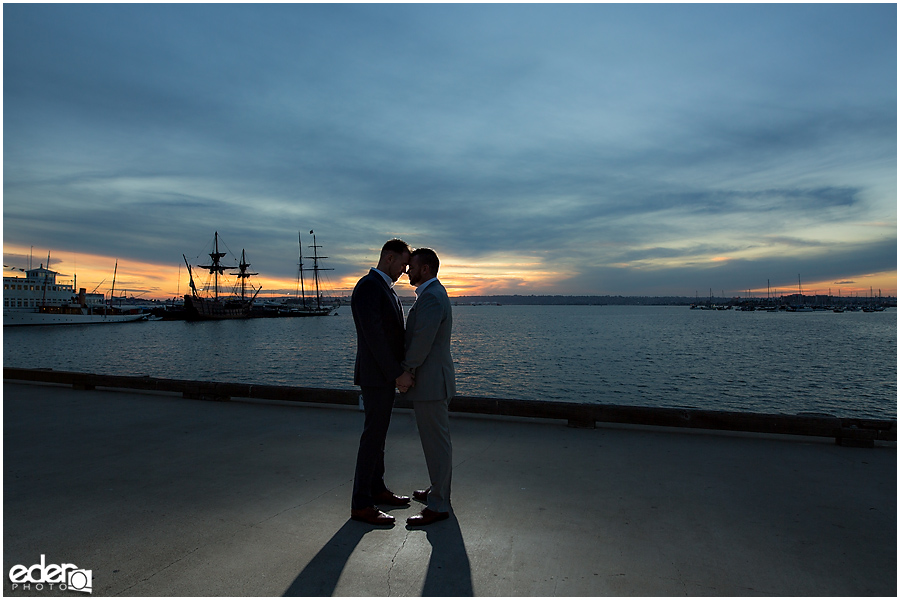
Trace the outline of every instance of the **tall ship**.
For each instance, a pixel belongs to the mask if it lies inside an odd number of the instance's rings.
[[[138,310],[122,310],[107,303],[104,294],[87,293],[85,288],[80,288],[76,295],[74,285],[56,281],[60,273],[49,269],[50,260],[48,255],[47,267],[41,264],[39,268],[17,269],[24,273],[24,277],[4,275],[4,291],[3,326],[105,324],[145,320],[147,315]]]
[[[300,246],[298,272],[299,288],[298,307],[290,309],[288,316],[327,316],[337,309],[336,305],[324,303],[320,285],[320,272],[333,270],[335,269],[319,267],[319,261],[329,257],[319,256],[318,251],[323,246],[317,245],[314,231],[310,229],[310,233],[313,237],[313,243],[310,247],[313,251],[311,268],[305,267],[303,262],[302,239],[298,232],[298,242]],[[314,294],[313,298],[308,298],[307,293],[304,272],[314,275],[310,292]]]
[[[242,250],[240,262],[233,266],[223,264],[222,260],[228,254],[219,251],[219,237],[216,231],[214,238],[213,252],[209,252],[210,264],[192,267],[187,258],[183,256],[188,269],[191,293],[184,296],[184,310],[186,320],[217,320],[250,318],[254,300],[263,287],[255,288],[248,278],[259,274],[249,272],[250,264],[246,262],[245,250]],[[201,293],[195,284],[193,273],[194,268],[208,270],[212,281],[204,289],[206,293]],[[220,277],[224,286],[226,271],[238,271],[228,274],[236,278],[229,293],[220,296]]]

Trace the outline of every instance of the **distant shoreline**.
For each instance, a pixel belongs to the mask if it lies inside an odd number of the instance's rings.
[[[652,296],[626,296],[608,295],[604,296],[526,295],[452,296],[451,301],[457,305],[547,305],[602,306],[606,305],[645,306],[688,306],[696,304],[713,304],[717,305],[764,304],[768,302],[808,304],[812,305],[837,303],[842,304],[868,304],[873,302],[883,306],[896,307],[897,297],[887,296],[877,298],[855,297],[839,297],[823,295],[804,295],[801,300],[799,293],[770,298],[718,297]],[[167,304],[175,300],[143,299],[129,298],[124,304]],[[295,297],[262,298],[258,303],[277,303],[294,304],[300,302]],[[351,299],[347,296],[323,296],[323,302],[349,305]],[[400,295],[401,302],[405,305],[411,305],[415,300],[415,295]]]
[[[459,296],[451,297],[451,301],[460,304],[489,304],[512,305],[667,305],[687,306],[696,302],[695,298],[671,296],[652,297],[640,296],[576,296],[554,295],[498,295],[494,296]]]
[[[451,297],[451,301],[460,304],[538,305],[631,305],[662,306],[689,306],[695,304],[704,304],[710,302],[714,304],[730,304],[747,302],[748,298],[730,297],[721,297],[703,298],[676,296],[595,296],[505,295],[496,296],[463,296]],[[804,302],[810,304],[831,302],[839,298],[821,295],[817,296],[809,296],[803,295]],[[877,299],[877,303],[889,306],[896,306],[896,298],[887,296]],[[795,295],[773,298],[772,301],[785,301],[790,302],[799,300],[799,295]],[[750,298],[753,303],[766,303],[766,298]],[[855,298],[859,304],[873,301],[865,298]],[[851,298],[844,298],[843,301],[850,302]]]

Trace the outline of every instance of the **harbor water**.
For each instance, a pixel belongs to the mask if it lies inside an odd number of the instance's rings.
[[[851,312],[782,313],[690,310],[686,307],[622,306],[458,306],[454,307],[453,351],[459,395],[537,400],[790,414],[819,413],[843,417],[897,419],[897,312],[893,309],[875,313]],[[53,326],[3,329],[4,366],[167,378],[329,388],[351,389],[356,341],[349,305],[330,317],[261,319],[208,322],[161,321],[97,326]]]

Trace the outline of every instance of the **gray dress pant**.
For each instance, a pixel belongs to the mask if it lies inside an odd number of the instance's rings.
[[[427,498],[427,508],[436,512],[450,512],[450,497],[452,462],[452,450],[449,427],[449,415],[448,410],[450,399],[435,401],[418,401],[413,403],[417,426],[425,457],[430,483]]]

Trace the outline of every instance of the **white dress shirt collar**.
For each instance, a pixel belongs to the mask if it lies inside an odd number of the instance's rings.
[[[393,288],[395,282],[391,280],[391,279],[388,275],[381,271],[377,268],[373,267],[372,270],[379,274],[385,281],[389,287],[389,288]]]
[[[437,277],[434,277],[418,286],[415,291],[416,297],[420,296],[423,291],[433,282],[437,281]]]

